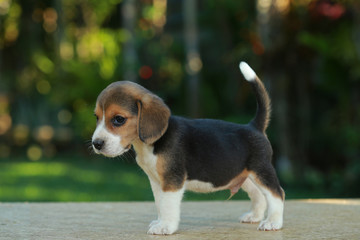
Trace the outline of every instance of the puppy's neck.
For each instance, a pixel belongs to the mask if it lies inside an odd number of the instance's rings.
[[[141,161],[147,157],[147,156],[152,155],[153,155],[153,145],[150,145],[145,143],[138,138],[132,142],[133,147],[136,153],[136,159],[138,162]]]
[[[143,142],[139,139],[138,139],[134,141],[133,141],[132,145],[136,153],[136,160],[137,164],[141,167],[151,180],[155,182],[160,182],[160,179],[158,174],[156,165],[157,163],[157,157],[153,153],[154,148],[153,145],[149,145]]]
[[[148,146],[150,146],[144,143],[144,142],[139,139],[141,138],[138,138],[136,139],[131,143],[135,151],[136,152],[140,152],[144,147]]]

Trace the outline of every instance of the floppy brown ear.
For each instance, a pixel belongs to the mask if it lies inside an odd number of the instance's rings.
[[[167,129],[169,120],[171,113],[169,109],[165,103],[158,97],[154,95],[148,95],[142,99],[137,101],[138,111],[138,133],[141,141],[147,144],[152,144],[158,140],[165,132]]]

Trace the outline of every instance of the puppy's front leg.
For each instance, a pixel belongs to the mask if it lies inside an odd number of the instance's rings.
[[[161,218],[160,211],[159,206],[160,208],[160,202],[162,191],[161,192],[161,187],[160,185],[149,178],[151,187],[152,189],[153,194],[155,203],[157,210],[158,217],[157,219],[152,221],[149,226],[150,228],[155,225],[159,223]]]
[[[160,195],[159,193],[160,198],[157,204],[157,207],[159,211],[159,215],[160,219],[152,224],[151,224],[149,229],[148,234],[164,235],[173,234],[178,228],[179,223],[180,219],[180,206],[184,191],[184,187],[175,191],[165,191],[161,190]]]

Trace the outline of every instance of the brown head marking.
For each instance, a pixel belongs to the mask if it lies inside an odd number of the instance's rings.
[[[135,83],[126,81],[119,81],[111,84],[100,93],[97,100],[96,114],[100,119],[100,109],[105,112],[105,118],[107,122],[116,114],[123,115],[127,118],[126,128],[112,129],[110,124],[106,124],[107,128],[112,132],[119,135],[128,140],[134,140],[132,136],[136,133],[143,143],[152,144],[160,138],[164,134],[167,129],[169,120],[171,113],[169,109],[164,102],[160,98],[141,86]]]

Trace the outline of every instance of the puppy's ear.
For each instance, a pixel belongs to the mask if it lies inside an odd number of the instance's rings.
[[[158,97],[154,95],[150,94],[144,97],[140,100],[137,101],[138,113],[138,133],[141,141],[147,144],[152,144],[158,140],[165,132],[167,129],[169,120],[171,113],[169,109],[165,103]]]

